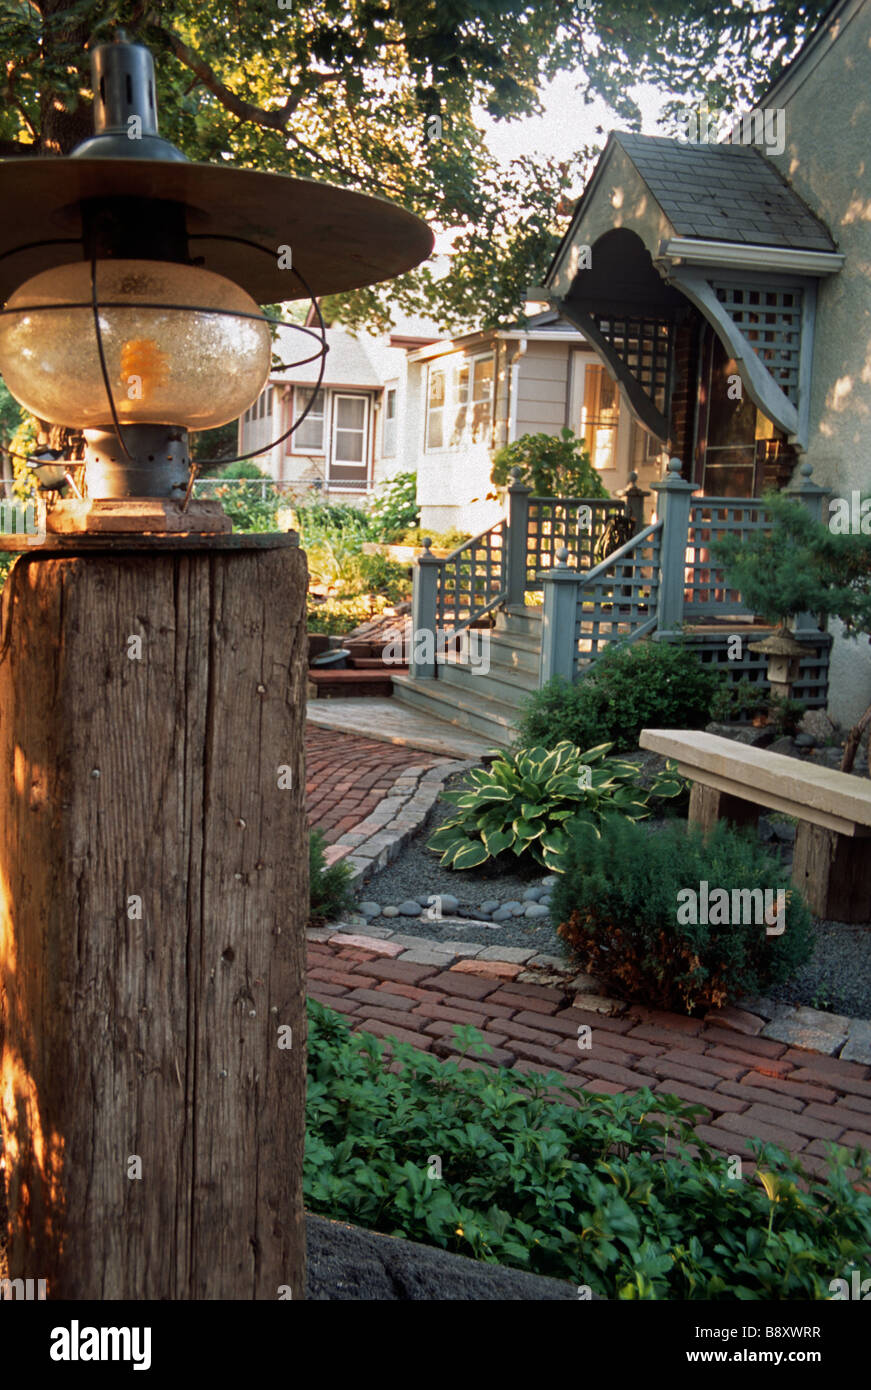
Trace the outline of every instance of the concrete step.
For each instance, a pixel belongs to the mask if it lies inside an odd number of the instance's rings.
[[[496,618],[496,631],[522,637],[536,639],[540,644],[541,638],[542,608],[527,607],[506,609],[497,611]]]
[[[482,734],[491,739],[494,746],[506,747],[514,740],[517,710],[497,699],[482,700],[480,694],[469,693],[464,689],[445,680],[431,679],[415,679],[396,675],[393,679],[395,701],[429,714],[460,729]]]
[[[494,642],[491,647],[490,656],[491,665],[499,665],[505,669],[523,672],[537,683],[540,661],[540,652],[517,646],[498,645]]]
[[[447,662],[440,666],[437,679],[465,692],[471,699],[488,704],[492,700],[497,700],[518,712],[531,693],[531,687],[512,680],[513,673],[504,673],[493,665],[488,673],[476,673],[472,667],[458,663]]]
[[[479,684],[491,675],[499,680],[528,692],[538,688],[538,664],[520,665],[517,660],[518,653],[513,649],[492,644],[489,654],[489,672],[474,677]],[[474,671],[474,664],[449,655],[444,662],[439,664],[439,670],[452,666]],[[396,674],[406,674],[400,668]]]

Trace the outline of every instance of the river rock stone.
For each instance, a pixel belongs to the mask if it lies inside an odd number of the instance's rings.
[[[818,745],[825,744],[837,736],[836,726],[824,710],[814,709],[806,711],[799,723],[799,729],[801,734],[809,735],[814,743]]]

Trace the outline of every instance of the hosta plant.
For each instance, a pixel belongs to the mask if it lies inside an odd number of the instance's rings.
[[[573,830],[582,823],[597,829],[608,817],[623,816],[636,821],[650,814],[650,799],[678,795],[683,781],[672,771],[661,772],[646,791],[638,785],[638,769],[631,763],[605,757],[612,745],[607,742],[585,751],[565,740],[550,750],[536,746],[500,756],[486,769],[472,770],[468,783],[460,789],[442,794],[458,813],[431,836],[427,848],[441,853],[441,864],[458,870],[473,868],[502,854],[527,855],[551,871],[561,872]]]

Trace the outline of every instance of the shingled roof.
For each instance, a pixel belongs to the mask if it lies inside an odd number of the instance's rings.
[[[678,235],[719,241],[830,252],[837,248],[824,225],[816,218],[775,167],[757,148],[736,144],[689,144],[678,140],[618,132],[610,137],[623,148]]]

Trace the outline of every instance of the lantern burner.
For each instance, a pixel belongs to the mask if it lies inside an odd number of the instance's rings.
[[[116,498],[153,496],[180,499],[184,498],[188,483],[190,466],[188,433],[185,428],[146,424],[127,424],[123,429],[125,452],[114,430],[85,429],[85,475],[88,496],[99,498]]]

